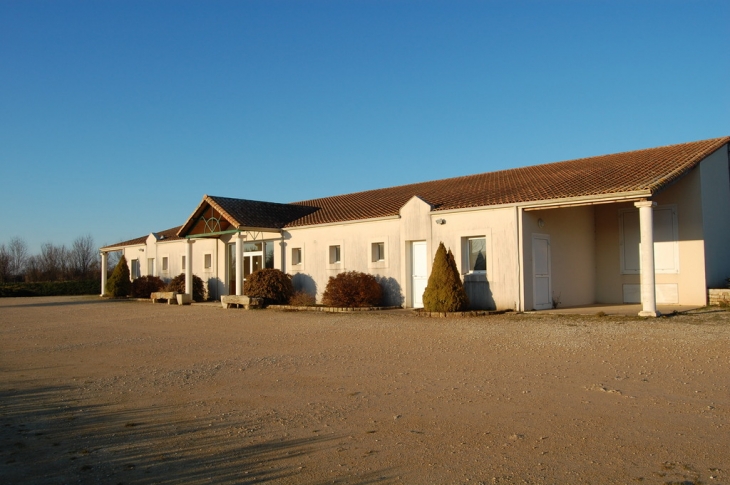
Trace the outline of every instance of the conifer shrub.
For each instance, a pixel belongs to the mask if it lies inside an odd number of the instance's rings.
[[[116,297],[127,297],[131,292],[131,286],[130,273],[126,258],[122,255],[108,280],[106,284],[105,293],[107,296]]]
[[[304,291],[296,291],[289,300],[289,304],[293,306],[316,306],[316,297],[313,295]]]
[[[246,296],[253,297],[264,298],[264,305],[273,304],[287,304],[294,293],[291,276],[277,269],[269,268],[258,270],[248,276],[244,283],[243,292]]]
[[[355,271],[341,273],[334,277],[330,277],[323,295],[323,303],[328,306],[339,307],[360,307],[379,306],[382,299],[382,289],[373,275],[368,274]]]
[[[132,281],[131,292],[132,297],[137,298],[150,298],[152,293],[162,291],[166,285],[158,276],[142,276]]]
[[[423,296],[424,310],[432,312],[449,312],[464,311],[468,305],[468,299],[453,254],[445,248],[441,241],[437,250],[434,260],[431,273]]]
[[[192,274],[192,284],[193,288],[192,297],[195,302],[200,302],[205,300],[205,288],[202,279],[196,275]],[[186,293],[185,288],[185,273],[181,273],[170,281],[165,289],[170,292],[174,292],[183,294]]]

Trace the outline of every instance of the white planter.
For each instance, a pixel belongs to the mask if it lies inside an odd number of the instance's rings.
[[[179,305],[190,305],[192,301],[192,298],[190,294],[177,294],[176,296],[178,304]]]

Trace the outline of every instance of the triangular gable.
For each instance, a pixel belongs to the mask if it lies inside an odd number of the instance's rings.
[[[211,235],[224,233],[236,229],[239,225],[237,221],[215,204],[208,195],[204,195],[203,199],[193,213],[183,225],[178,232],[178,236],[182,237],[209,234]]]

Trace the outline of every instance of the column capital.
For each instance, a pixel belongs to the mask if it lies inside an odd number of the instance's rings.
[[[652,208],[657,206],[657,203],[654,201],[649,201],[643,200],[645,201],[639,201],[634,203],[634,206],[638,208],[645,207],[650,207]]]

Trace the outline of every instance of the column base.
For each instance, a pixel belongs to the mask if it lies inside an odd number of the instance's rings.
[[[662,314],[658,311],[649,311],[643,310],[638,313],[639,316],[644,317],[658,317]]]

